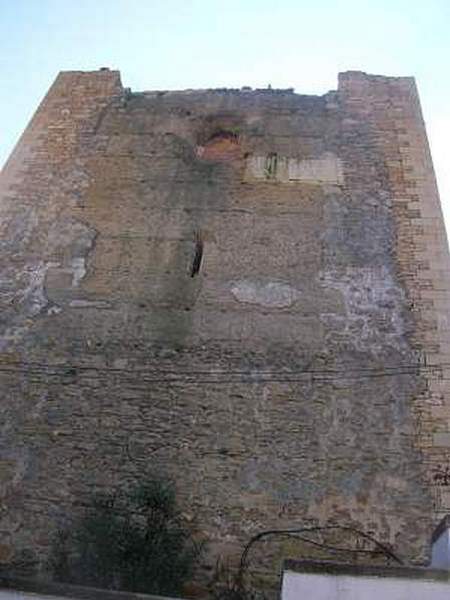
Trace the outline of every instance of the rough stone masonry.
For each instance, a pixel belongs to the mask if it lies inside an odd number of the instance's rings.
[[[36,567],[44,562],[53,533],[95,493],[158,471],[174,478],[185,518],[197,520],[208,543],[207,563],[238,556],[243,543],[263,528],[336,523],[371,531],[409,561],[425,562],[432,527],[450,508],[450,389],[449,256],[439,201],[414,79],[341,73],[338,89],[321,96],[298,95],[291,90],[222,89],[132,93],[122,87],[118,71],[102,70],[95,72],[63,72],[58,76],[0,175],[0,321],[1,449],[0,562]]]

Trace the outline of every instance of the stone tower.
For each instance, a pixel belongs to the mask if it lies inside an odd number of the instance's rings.
[[[426,561],[432,525],[450,509],[450,413],[449,256],[439,200],[414,80],[348,72],[340,75],[338,89],[321,96],[298,95],[291,90],[211,90],[132,93],[121,86],[118,71],[60,73],[1,173],[0,372],[2,396],[0,561],[36,565],[46,554],[52,532],[92,494],[158,471],[173,477],[186,518],[198,518],[209,544],[208,560],[237,555],[243,542],[260,529],[332,522],[370,530],[409,560]]]

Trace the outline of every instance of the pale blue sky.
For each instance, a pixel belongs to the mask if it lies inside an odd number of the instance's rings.
[[[4,161],[59,70],[89,70],[105,66],[121,69],[123,84],[135,90],[254,86],[293,87],[300,93],[323,93],[337,86],[337,72],[352,69],[387,75],[414,75],[417,79],[444,208],[450,229],[450,172],[447,159],[450,128],[450,0],[92,0],[0,0],[0,71],[1,75],[0,116],[0,166]]]

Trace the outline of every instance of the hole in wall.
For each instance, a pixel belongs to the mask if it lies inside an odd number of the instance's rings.
[[[229,130],[219,129],[214,132],[203,144],[197,146],[197,156],[203,160],[220,161],[231,161],[240,158],[241,154],[240,142],[238,133]]]
[[[264,172],[266,179],[272,179],[276,177],[277,167],[278,161],[278,157],[277,153],[272,152],[266,156],[265,163]]]
[[[227,140],[236,144],[239,142],[239,138],[238,133],[230,130],[218,129],[209,137],[208,143],[215,141],[222,140]]]
[[[196,276],[200,271],[203,255],[204,246],[203,241],[198,231],[195,236],[195,243],[194,256],[191,267],[190,274],[192,278]]]

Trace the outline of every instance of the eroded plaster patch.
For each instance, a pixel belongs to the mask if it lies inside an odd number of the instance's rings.
[[[49,300],[47,286],[49,273],[65,273],[71,277],[71,288],[77,288],[87,271],[86,261],[95,241],[96,231],[84,223],[71,219],[61,219],[50,228],[46,237],[45,250],[46,259],[35,262],[31,261],[27,254],[22,257],[17,253],[12,264],[3,264],[0,270],[0,308],[3,322],[8,325],[0,331],[0,350],[4,350],[10,345],[18,342],[32,325],[32,319],[45,311],[48,316],[56,315],[63,309]],[[3,245],[14,242],[19,234],[23,233],[23,225],[18,221],[13,221],[8,224],[9,237],[3,241]],[[26,231],[28,237],[34,232],[39,221],[28,214]],[[51,260],[57,256],[60,260]]]
[[[32,239],[34,231],[38,226],[38,218],[35,209],[31,207],[27,207],[14,213],[7,219],[1,219],[0,228],[1,239],[0,240],[0,248],[3,253],[14,251],[18,246],[25,247]]]
[[[64,256],[63,260],[55,266],[55,270],[53,274],[68,274],[71,278],[71,287],[75,288],[79,287],[80,283],[87,273],[87,259],[94,245],[96,234],[95,230],[82,222],[71,219],[66,219],[55,224],[55,226],[49,231],[48,240],[51,251]],[[47,282],[47,287],[51,293],[51,286]]]
[[[19,341],[26,330],[31,318],[35,317],[47,307],[48,301],[45,293],[44,284],[47,271],[57,263],[40,261],[36,264],[27,264],[21,267],[12,267],[3,269],[0,274],[0,302],[3,317],[8,326],[0,334],[0,351],[4,351],[9,344]]]
[[[322,314],[321,318],[327,325],[332,332],[340,331],[339,335],[351,339],[352,343],[358,350],[365,351],[369,350],[381,352],[388,345],[399,350],[406,348],[404,311],[405,299],[403,290],[396,282],[389,269],[385,266],[369,268],[350,267],[342,270],[330,270],[322,272],[320,278],[323,287],[339,290],[343,298],[346,314],[342,315],[331,313]]]
[[[87,308],[92,308],[107,309],[112,307],[110,303],[106,301],[102,300],[95,300],[75,299],[70,302],[69,305],[72,308],[78,308],[82,309]]]
[[[270,308],[285,308],[294,304],[300,296],[300,291],[284,282],[276,281],[260,281],[243,280],[232,283],[231,292],[237,301],[251,304],[255,304]]]
[[[342,185],[344,182],[342,162],[335,154],[328,152],[315,159],[300,159],[293,157],[279,156],[275,154],[271,154],[266,156],[249,156],[247,160],[247,168],[246,172],[247,178],[254,179],[274,180],[285,183],[298,181],[302,182],[318,184],[329,184]]]
[[[69,268],[72,273],[72,287],[77,287],[86,274],[86,262],[84,257],[74,257],[70,262]]]

